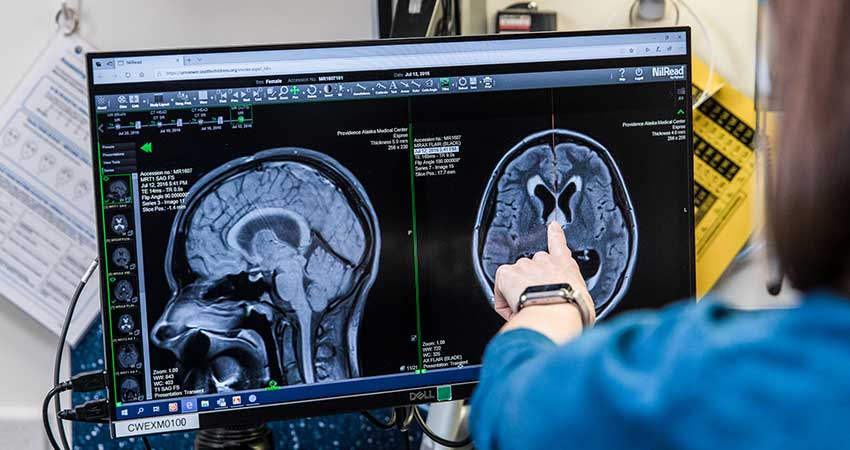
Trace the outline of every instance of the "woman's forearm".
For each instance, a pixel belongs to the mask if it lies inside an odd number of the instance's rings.
[[[537,305],[526,307],[515,314],[501,329],[500,333],[516,329],[529,329],[540,333],[559,345],[570,341],[580,334],[582,330],[581,316],[576,306],[568,303],[563,304]]]

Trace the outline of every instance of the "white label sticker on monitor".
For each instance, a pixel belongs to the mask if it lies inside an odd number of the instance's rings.
[[[199,414],[197,413],[155,417],[113,422],[116,438],[154,434],[197,429],[199,428]]]

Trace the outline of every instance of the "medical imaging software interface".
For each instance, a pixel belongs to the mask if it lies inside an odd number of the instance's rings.
[[[655,307],[693,294],[692,170],[688,36],[683,30],[669,31],[320,47],[97,55],[91,60],[102,282],[106,350],[115,420],[181,413],[195,413],[428,386],[449,386],[439,400],[451,398],[451,385],[476,381],[485,344],[505,321],[492,309],[495,269],[546,248],[546,224],[561,223],[602,321],[629,309]]]

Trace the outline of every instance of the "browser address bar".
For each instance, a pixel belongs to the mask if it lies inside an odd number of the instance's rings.
[[[685,54],[685,44],[678,44],[659,48],[656,43],[639,44],[598,46],[497,50],[486,51],[429,53],[309,59],[284,61],[267,61],[243,63],[210,64],[156,69],[155,78],[159,80],[172,80],[267,75],[332,72],[348,72],[368,70],[386,70],[422,67],[448,67],[460,65],[524,63],[625,57],[655,56]]]

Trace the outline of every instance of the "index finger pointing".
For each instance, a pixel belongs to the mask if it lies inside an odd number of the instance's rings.
[[[564,232],[560,224],[556,221],[552,221],[549,225],[547,230],[548,238],[548,248],[551,255],[559,257],[570,256],[570,250],[569,250]]]

